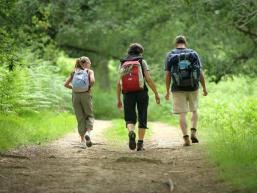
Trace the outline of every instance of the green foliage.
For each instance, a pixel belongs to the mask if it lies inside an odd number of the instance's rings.
[[[256,151],[257,143],[257,132],[256,128],[257,122],[257,101],[256,99],[257,93],[255,89],[257,85],[254,79],[242,78],[234,78],[234,80],[225,80],[218,85],[210,85],[209,96],[201,100],[200,117],[201,117],[199,129],[204,130],[205,141],[209,145],[207,145],[211,158],[221,169],[221,174],[222,178],[249,192],[257,189],[256,180],[257,176],[255,171],[257,164],[257,155]]]
[[[189,42],[188,46],[198,51],[203,62],[204,69],[210,80],[217,82],[224,80],[218,85],[211,84],[209,88],[210,95],[201,101],[201,115],[200,128],[205,128],[206,138],[211,156],[223,171],[224,178],[243,188],[249,192],[256,187],[256,158],[256,111],[256,86],[255,79],[257,72],[257,33],[256,29],[257,13],[257,2],[253,0],[242,1],[238,0],[229,1],[209,0],[165,0],[161,1],[151,0],[146,1],[130,0],[105,1],[91,0],[41,1],[37,0],[0,0],[0,116],[1,133],[0,138],[1,150],[21,144],[41,141],[46,137],[51,140],[69,129],[74,120],[70,120],[70,115],[57,115],[47,112],[36,115],[34,113],[44,110],[56,112],[61,112],[72,109],[70,91],[63,88],[64,76],[68,76],[73,68],[76,58],[83,55],[89,56],[96,76],[96,84],[93,91],[95,117],[103,119],[122,118],[124,113],[117,110],[115,93],[118,59],[125,55],[128,45],[132,42],[142,43],[145,48],[144,57],[148,61],[153,79],[158,82],[158,90],[164,94],[163,80],[163,63],[166,53],[173,48],[173,40],[177,34],[187,35]],[[149,120],[159,120],[177,124],[177,119],[171,115],[171,102],[165,102],[163,95],[160,107],[156,105],[151,90],[150,93]],[[107,137],[121,136],[119,140],[123,140],[128,137],[122,120],[114,120],[114,129],[108,130]],[[241,73],[255,78],[237,78],[225,80],[229,75],[241,75]],[[66,58],[67,52],[73,59]],[[68,129],[55,129],[63,127]],[[63,125],[67,121],[67,126]]]
[[[128,139],[128,132],[126,128],[126,126],[124,120],[118,119],[113,119],[112,122],[113,126],[105,131],[105,136],[109,139],[113,141],[115,143],[121,144],[122,143]]]
[[[9,71],[2,68],[0,72],[1,79],[0,80],[0,112],[5,113],[18,113],[24,111],[39,111],[45,109],[53,109],[61,111],[66,109],[67,110],[71,110],[70,92],[63,87],[64,77],[58,75],[56,67],[48,65],[47,63],[29,68],[16,67],[13,71],[9,72]]]
[[[6,115],[0,114],[0,129],[1,133],[0,138],[0,151],[6,150],[23,144],[33,144],[37,143],[38,144],[61,137],[64,134],[71,131],[76,125],[74,116],[68,113],[56,113],[48,111],[36,113],[25,113],[19,116],[15,115]]]

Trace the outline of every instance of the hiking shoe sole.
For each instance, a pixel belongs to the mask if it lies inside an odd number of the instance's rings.
[[[92,143],[90,137],[87,135],[85,135],[85,138],[87,147],[91,147],[92,145]]]
[[[129,134],[129,147],[131,150],[135,150],[136,148],[136,135],[134,131],[130,131]]]

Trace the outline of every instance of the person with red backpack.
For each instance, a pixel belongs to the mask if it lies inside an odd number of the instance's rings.
[[[147,113],[149,98],[148,93],[148,89],[146,85],[146,82],[154,93],[155,95],[156,104],[160,104],[160,98],[155,85],[151,77],[149,72],[149,68],[146,61],[144,60],[143,55],[144,50],[143,46],[137,43],[134,43],[129,46],[128,51],[128,55],[122,59],[119,67],[120,78],[117,84],[117,106],[120,110],[124,105],[124,116],[126,124],[128,130],[129,142],[129,149],[134,150],[140,151],[144,150],[143,146],[143,142],[145,134],[145,130],[147,129]],[[135,127],[137,120],[138,115],[138,129],[138,141],[136,144],[136,138]],[[121,98],[121,92],[123,95],[123,105]],[[138,113],[135,112],[137,107]]]
[[[176,48],[169,52],[166,59],[165,69],[166,73],[166,100],[170,100],[170,86],[172,81],[171,90],[173,98],[173,112],[178,115],[179,113],[180,125],[183,135],[184,142],[184,146],[188,146],[192,143],[197,143],[199,142],[196,136],[198,117],[197,108],[198,110],[198,96],[199,82],[201,83],[203,91],[203,95],[207,96],[208,93],[206,88],[204,75],[201,69],[202,65],[198,56],[197,52],[191,49],[186,48],[187,43],[185,36],[177,36],[175,40],[175,44]],[[192,112],[191,123],[192,121],[191,130],[191,142],[190,142],[188,133],[187,129],[187,125],[186,116],[187,112]]]

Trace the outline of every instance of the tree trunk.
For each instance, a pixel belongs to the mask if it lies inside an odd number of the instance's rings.
[[[104,90],[109,90],[110,88],[110,80],[109,76],[108,61],[107,59],[101,59],[103,60],[98,60],[96,70],[95,72],[96,80],[97,81],[96,84],[99,85],[100,88]]]

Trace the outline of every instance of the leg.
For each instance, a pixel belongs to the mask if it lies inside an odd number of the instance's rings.
[[[78,127],[78,131],[80,135],[81,139],[80,147],[82,148],[86,148],[86,146],[84,136],[86,131],[85,129],[86,127],[84,117],[84,113],[81,103],[80,98],[81,100],[80,95],[80,93],[73,93],[72,96],[72,100],[73,106],[77,121]]]
[[[146,129],[144,128],[139,128],[138,132],[139,140],[143,141],[144,139]]]
[[[128,130],[129,142],[129,147],[132,151],[133,150],[136,148],[136,135],[134,131],[135,129],[135,125],[137,120],[136,111],[136,101],[135,94],[133,93],[128,93],[123,95],[124,113],[125,120],[126,122],[126,126]]]
[[[126,122],[126,126],[128,130],[128,132],[133,131],[134,131],[136,122],[137,122],[136,107],[136,98],[134,93],[123,94],[124,113],[125,120]]]
[[[84,136],[86,131],[85,129],[86,127],[84,117],[84,113],[83,108],[80,102],[80,94],[78,93],[73,93],[72,98],[73,106],[77,121],[78,127],[78,131],[80,135],[82,143],[84,140]]]
[[[136,130],[135,129],[135,124],[131,123],[128,123],[127,126],[128,132]]]
[[[180,113],[180,127],[182,131],[183,135],[184,143],[183,145],[186,146],[190,146],[189,136],[187,132],[187,124],[186,117],[186,113]]]
[[[192,113],[191,122],[192,128],[195,128],[196,130],[197,126],[198,120],[198,115],[197,111],[193,111]]]
[[[137,145],[137,151],[139,151],[144,150],[143,146],[143,142],[145,134],[147,127],[147,114],[149,99],[148,93],[145,91],[138,93],[137,98],[137,102],[138,118],[139,124],[138,128],[139,128],[138,132],[139,138]]]
[[[92,144],[90,136],[90,132],[93,128],[94,118],[93,111],[92,98],[91,94],[86,92],[82,94],[82,105],[85,117],[84,116],[86,127],[86,136],[85,134],[86,144],[89,148],[90,146],[91,148]]]
[[[194,91],[196,92],[190,92],[189,97],[189,103],[190,111],[192,112],[191,123],[192,124],[191,131],[191,139],[192,143],[197,143],[199,142],[196,136],[196,131],[198,120],[198,115],[197,111],[198,105],[198,91]]]
[[[187,130],[186,114],[187,113],[180,113],[179,116],[180,121],[179,119],[179,121],[181,130],[182,130],[183,136],[184,136],[188,135]]]

